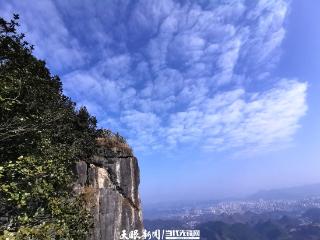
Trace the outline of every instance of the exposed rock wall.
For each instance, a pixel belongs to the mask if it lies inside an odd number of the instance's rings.
[[[123,229],[128,232],[132,230],[137,230],[141,231],[143,227],[140,200],[138,191],[139,181],[139,169],[137,160],[130,151],[126,151],[120,150],[116,147],[108,148],[104,146],[99,146],[97,153],[90,161],[82,161],[77,164],[76,168],[78,175],[78,180],[75,186],[75,190],[84,194],[89,207],[93,214],[93,218],[94,225],[88,240],[118,240]]]

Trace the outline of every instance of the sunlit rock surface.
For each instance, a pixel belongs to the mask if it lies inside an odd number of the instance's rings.
[[[89,161],[84,161],[78,162],[76,168],[78,176],[78,180],[75,186],[75,191],[84,194],[87,204],[94,217],[93,221],[94,223],[88,240],[115,240],[120,239],[121,230],[125,230],[128,232],[132,230],[142,230],[142,214],[138,189],[139,183],[139,169],[137,160],[133,155],[130,149],[126,149],[126,147],[109,147],[101,141],[96,155]]]

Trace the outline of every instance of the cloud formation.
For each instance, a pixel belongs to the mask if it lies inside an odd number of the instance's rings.
[[[307,110],[306,101],[307,84],[297,79],[287,79],[274,76],[273,71],[281,54],[281,44],[285,36],[285,21],[290,2],[286,0],[261,0],[257,1],[235,0],[222,1],[162,0],[110,1],[106,2],[76,1],[47,1],[29,8],[19,1],[8,2],[2,9],[22,9],[22,18],[40,57],[47,59],[50,65],[63,74],[64,90],[78,103],[87,105],[92,112],[97,115],[102,125],[124,133],[134,147],[144,152],[152,149],[175,148],[188,145],[212,151],[220,151],[229,149],[239,151],[261,151],[290,142],[299,126],[299,121]],[[42,9],[50,9],[50,14],[44,13]],[[37,16],[36,23],[30,16]]]
[[[36,45],[35,50],[35,54],[48,62],[51,68],[60,69],[68,69],[69,71],[83,64],[84,62],[84,53],[81,48],[80,44],[76,37],[73,37],[64,23],[53,1],[40,1],[35,4],[30,4],[30,2],[24,1],[5,1],[1,3],[0,10],[0,15],[10,20],[13,13],[19,14],[22,18],[22,22],[21,31],[26,33],[27,40],[31,43]]]

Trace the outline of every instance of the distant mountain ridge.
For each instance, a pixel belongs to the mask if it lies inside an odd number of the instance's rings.
[[[268,190],[263,190],[253,194],[247,197],[246,199],[251,200],[263,199],[266,200],[281,200],[279,199],[288,200],[297,200],[305,198],[318,197],[320,197],[320,183],[316,183],[318,184],[313,184],[300,186],[285,188],[274,189]]]

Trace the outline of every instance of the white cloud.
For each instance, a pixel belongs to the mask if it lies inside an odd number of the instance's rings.
[[[231,1],[200,3],[192,1],[183,1],[165,0],[161,1],[141,0],[131,4],[125,1],[98,2],[97,6],[86,0],[81,3],[59,1],[55,2],[45,1],[27,8],[26,3],[16,1],[12,4],[5,4],[1,9],[27,9],[22,16],[41,57],[46,58],[52,66],[70,70],[62,77],[65,92],[73,97],[77,102],[86,104],[98,117],[105,126],[123,132],[134,146],[145,150],[162,147],[169,148],[188,144],[209,150],[234,149],[244,151],[257,151],[274,148],[291,140],[299,126],[299,121],[306,111],[306,94],[307,84],[296,80],[271,78],[272,69],[279,58],[281,44],[285,36],[285,21],[289,4],[288,0]],[[263,82],[265,90],[258,90],[256,86]],[[68,8],[77,9],[69,14]],[[37,15],[37,21],[31,18]]]
[[[254,152],[269,151],[281,144],[285,144],[289,142],[299,127],[299,120],[305,113],[307,109],[306,104],[306,96],[307,84],[293,80],[281,79],[279,83],[267,92],[259,93],[249,93],[241,89],[219,93],[210,98],[205,99],[195,107],[191,107],[182,112],[177,112],[170,115],[168,124],[161,120],[161,115],[159,116],[151,112],[146,113],[134,111],[125,111],[120,119],[122,125],[129,133],[130,139],[136,147],[145,149],[150,148],[154,145],[165,147],[174,147],[182,144],[191,144],[200,148],[212,151],[217,151],[233,149],[240,152]]]
[[[122,126],[125,126],[125,129],[127,129],[127,135],[129,135],[129,141],[132,141],[134,146],[138,150],[144,150],[151,149],[159,144],[159,138],[161,127],[161,118],[155,114],[151,112],[141,112],[134,110],[124,111],[119,119]]]
[[[47,60],[50,67],[58,71],[69,69],[73,69],[85,63],[86,53],[81,48],[78,40],[71,35],[61,17],[54,3],[49,0],[38,1],[36,4],[30,4],[30,2],[24,1],[3,1],[1,8],[5,11],[0,11],[7,19],[11,19],[14,12],[20,14],[21,30],[26,33],[26,38],[30,43],[35,45],[35,54],[41,59]]]
[[[307,84],[296,82],[297,81],[282,80],[276,87],[264,93],[260,94],[253,100],[246,101],[242,98],[240,103],[234,106],[230,105],[226,111],[227,115],[222,118],[227,119],[232,119],[236,120],[232,124],[224,122],[224,128],[221,134],[227,142],[220,147],[224,148],[233,147],[241,147],[242,149],[251,148],[254,150],[271,147],[272,150],[272,145],[290,141],[299,126],[298,121],[306,113],[306,94]],[[232,118],[232,117],[235,113],[236,118]]]
[[[306,113],[306,96],[307,84],[298,82],[294,80],[289,80],[283,79],[275,87],[264,93],[246,93],[242,89],[221,93],[205,100],[196,108],[191,108],[186,111],[177,113],[172,116],[169,127],[164,130],[167,134],[167,141],[170,143],[182,143],[186,141],[196,142],[201,146],[207,149],[216,150],[223,150],[233,148],[239,148],[243,149],[252,148],[251,150],[264,149],[273,145],[289,141],[299,126],[299,119]]]

